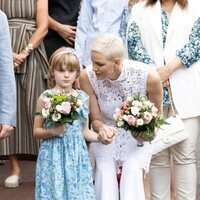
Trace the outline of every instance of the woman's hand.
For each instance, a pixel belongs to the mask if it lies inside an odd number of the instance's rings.
[[[166,82],[169,78],[171,76],[172,72],[170,68],[166,66],[162,67],[157,68],[157,71],[160,77],[162,83]]]
[[[13,60],[14,68],[18,68],[24,60],[25,59],[21,58],[22,57],[18,54],[13,52]]]
[[[61,24],[63,25],[60,25],[60,29],[58,31],[59,35],[67,42],[72,45],[73,44],[75,40],[76,28],[75,26],[65,25]]]
[[[99,130],[99,134],[98,139],[101,143],[106,144],[110,144],[112,141],[112,139],[114,135],[117,135],[117,131],[116,128],[112,127],[113,126],[103,125]]]

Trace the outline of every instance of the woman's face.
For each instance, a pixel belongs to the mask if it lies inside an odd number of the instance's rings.
[[[114,68],[115,64],[114,61],[108,60],[104,54],[96,51],[92,51],[91,53],[91,57],[93,66],[93,71],[94,71],[96,75],[98,80],[103,80],[108,78],[111,79],[111,78],[114,74],[115,72]]]

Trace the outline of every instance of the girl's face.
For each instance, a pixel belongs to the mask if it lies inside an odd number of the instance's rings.
[[[56,84],[55,88],[60,90],[65,89],[69,90],[72,89],[72,86],[76,79],[77,73],[77,71],[75,70],[64,68],[65,69],[58,70],[54,70],[54,76]]]
[[[114,61],[108,60],[105,55],[101,53],[96,51],[92,51],[91,53],[91,57],[93,66],[93,70],[95,73],[98,80],[102,80],[107,79],[107,78],[112,79],[113,74],[115,73],[114,68],[115,64]]]

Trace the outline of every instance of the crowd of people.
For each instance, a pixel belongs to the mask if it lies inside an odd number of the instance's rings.
[[[23,181],[18,160],[20,155],[32,155],[37,156],[35,187],[35,200],[42,200],[53,199],[66,200],[82,199],[87,200],[146,200],[196,200],[197,186],[197,177],[200,173],[197,169],[197,152],[200,129],[200,18],[199,11],[200,3],[196,0],[120,0],[116,1],[88,0],[65,1],[61,0],[0,0],[0,155],[0,159],[10,159],[10,174],[5,181],[5,187],[10,188],[18,187]],[[153,155],[154,143],[150,143],[139,137],[135,139],[129,131],[117,127],[113,115],[115,111],[127,98],[139,92],[141,96],[150,100],[165,119],[173,115],[170,104],[169,87],[171,92],[176,113],[179,114],[189,135],[187,139]],[[117,179],[118,170],[121,170],[121,178]],[[62,119],[63,114],[67,114],[68,119]],[[71,105],[65,103],[70,97]],[[52,109],[56,109],[56,113],[51,115]],[[92,143],[87,146],[86,142]],[[137,144],[142,141],[142,145]]]

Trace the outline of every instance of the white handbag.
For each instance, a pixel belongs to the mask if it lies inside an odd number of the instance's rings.
[[[187,133],[184,129],[184,125],[179,115],[175,114],[175,111],[172,99],[172,96],[170,88],[168,88],[170,102],[172,110],[173,116],[165,120],[169,123],[168,124],[162,125],[156,133],[156,136],[152,142],[153,146],[154,145],[152,154],[154,155],[163,150],[186,139],[189,137],[188,132]]]

